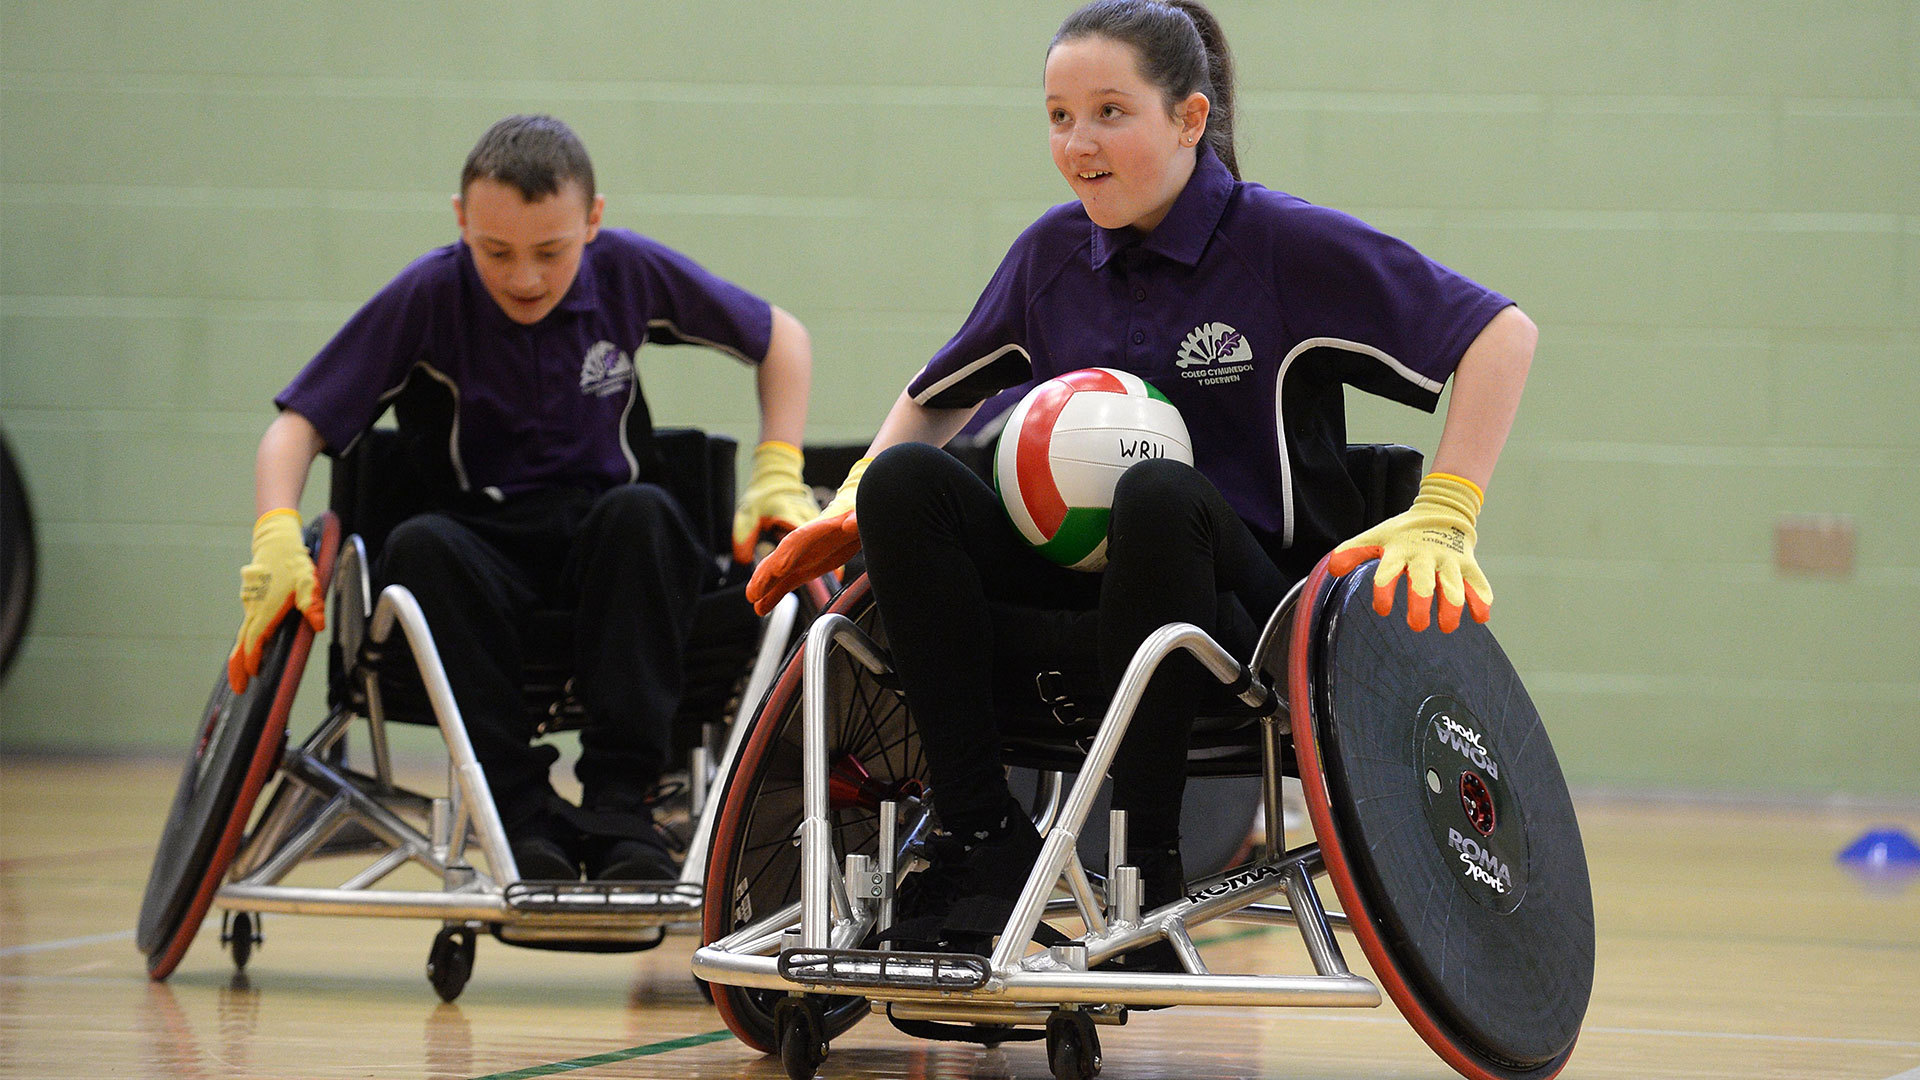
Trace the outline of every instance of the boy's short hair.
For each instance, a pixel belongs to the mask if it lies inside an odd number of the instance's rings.
[[[567,124],[549,115],[514,115],[495,123],[480,139],[469,154],[462,171],[459,190],[463,195],[474,180],[487,179],[514,187],[530,203],[557,194],[562,184],[572,180],[581,186],[589,209],[597,192],[591,162],[583,142]]]

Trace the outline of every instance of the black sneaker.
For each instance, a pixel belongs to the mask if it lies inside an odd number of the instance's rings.
[[[585,862],[588,880],[599,882],[649,881],[678,880],[680,869],[664,842],[650,831],[639,837],[589,837],[586,845]]]
[[[1009,809],[999,827],[983,835],[961,838],[967,850],[955,898],[941,923],[940,946],[944,951],[990,954],[993,936],[1003,929],[1025,887],[1042,848],[1042,840],[1018,803],[1009,803]]]
[[[573,881],[579,879],[579,868],[558,841],[544,834],[533,833],[511,842],[510,849],[522,880],[543,881]]]

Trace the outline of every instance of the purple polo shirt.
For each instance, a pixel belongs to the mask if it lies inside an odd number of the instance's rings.
[[[1430,411],[1465,349],[1490,319],[1511,302],[1352,217],[1233,177],[1213,153],[1203,148],[1193,176],[1159,226],[1149,234],[1096,227],[1077,201],[1051,209],[1017,238],[964,325],[908,385],[914,401],[939,408],[971,406],[1008,387],[1094,365],[1131,371],[1156,384],[1181,411],[1194,438],[1195,462],[1284,567],[1298,572],[1362,527],[1362,497],[1345,470],[1344,385]]]
[[[312,421],[335,456],[350,447],[417,373],[445,386],[452,400],[452,428],[446,441],[449,464],[460,489],[497,498],[557,484],[602,489],[639,478],[635,442],[646,437],[645,408],[634,360],[645,342],[705,344],[754,365],[764,359],[772,330],[769,303],[707,271],[686,256],[631,231],[604,228],[584,250],[578,276],[559,305],[535,325],[511,321],[486,291],[463,241],[431,251],[408,266],[364,306],[274,400]]]

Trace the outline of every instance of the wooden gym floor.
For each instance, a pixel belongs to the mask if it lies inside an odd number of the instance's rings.
[[[272,916],[245,975],[237,975],[218,943],[217,913],[168,983],[149,983],[131,932],[177,762],[0,758],[0,1077],[537,1078],[781,1078],[780,1066],[733,1041],[686,974],[692,936],[676,935],[651,953],[605,956],[532,952],[482,938],[473,979],[456,1004],[440,1004],[421,973],[435,925],[424,921]],[[1588,798],[1580,806],[1598,912],[1598,979],[1582,1039],[1563,1078],[1920,1079],[1920,877],[1866,884],[1836,865],[1834,854],[1868,827],[1894,826],[1920,836],[1920,806],[1874,812],[1816,807],[1744,807]],[[1281,1077],[1298,1080],[1452,1077],[1388,1004],[1377,1011],[1170,1009],[1102,1030],[1106,1078]],[[872,1017],[835,1042],[825,1076],[1046,1078],[1050,1075],[1039,1043],[989,1049],[914,1041]],[[1203,951],[1221,969],[1309,970],[1293,930],[1214,927]],[[1358,946],[1344,939],[1349,963],[1365,970]]]

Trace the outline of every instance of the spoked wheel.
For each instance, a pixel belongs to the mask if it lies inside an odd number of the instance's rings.
[[[1573,806],[1541,720],[1507,658],[1483,625],[1464,620],[1453,633],[1413,632],[1406,625],[1404,589],[1389,617],[1371,611],[1373,562],[1338,580],[1328,575],[1324,560],[1308,581],[1293,629],[1288,660],[1292,726],[1306,800],[1330,879],[1374,971],[1402,1013],[1443,1060],[1471,1080],[1546,1080],[1559,1072],[1571,1054],[1591,992],[1595,944],[1590,882]]]
[[[703,937],[708,944],[800,901],[801,856],[796,837],[802,816],[802,648],[791,656],[755,719],[726,784],[709,855],[703,921]],[[829,663],[828,753],[832,768],[833,849],[838,860],[851,853],[877,854],[880,801],[923,794],[927,775],[925,759],[899,692],[884,687],[853,660],[840,654]],[[782,1003],[794,999],[783,991],[715,985],[714,1001],[728,1027],[742,1042],[764,1053],[782,1053]],[[867,1013],[864,997],[816,996],[824,1041],[839,1035]],[[865,578],[844,588],[828,610],[846,616],[884,644]]]
[[[286,723],[313,638],[313,630],[291,611],[265,647],[259,673],[238,696],[229,689],[224,662],[203,715],[162,833],[140,911],[135,942],[147,956],[150,978],[165,979],[181,961],[240,845],[256,798],[276,767],[284,740]],[[307,543],[313,553],[322,594],[326,594],[340,540],[337,518],[329,511],[307,529]]]

